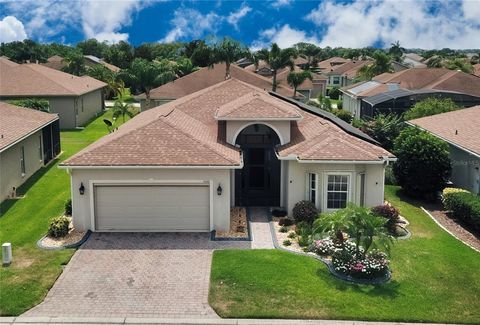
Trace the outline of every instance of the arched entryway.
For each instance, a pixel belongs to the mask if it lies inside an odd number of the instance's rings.
[[[242,149],[244,162],[244,167],[240,170],[236,170],[235,175],[235,205],[240,206],[280,206],[280,163],[275,154],[275,146],[280,144],[280,140],[276,132],[266,125],[260,124],[253,124],[242,130],[237,137],[235,142]]]

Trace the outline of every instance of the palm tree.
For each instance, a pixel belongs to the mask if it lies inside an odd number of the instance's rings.
[[[277,74],[278,70],[288,67],[292,70],[294,69],[294,63],[293,59],[297,57],[296,49],[290,48],[282,49],[275,43],[273,43],[270,50],[266,49],[263,49],[257,52],[258,58],[264,60],[269,66],[272,72],[273,77],[272,90],[275,93],[277,86]]]
[[[247,49],[239,42],[225,36],[222,41],[214,44],[212,48],[214,55],[214,63],[225,63],[226,67],[225,74],[225,81],[231,77],[230,72],[230,68],[231,64],[242,58],[247,52]]]
[[[113,108],[113,118],[115,119],[119,117],[120,116],[122,116],[123,122],[124,124],[125,120],[125,115],[129,116],[130,118],[134,116],[134,114],[131,110],[133,106],[132,106],[131,102],[128,102],[121,99],[117,99],[114,104]]]
[[[402,60],[403,53],[405,53],[405,48],[401,47],[399,41],[395,41],[397,42],[392,43],[388,53],[391,55],[393,60],[397,62],[401,62]]]
[[[381,51],[377,51],[373,53],[374,62],[370,64],[366,64],[359,69],[357,76],[364,80],[371,80],[373,77],[386,72],[391,72],[393,71],[390,58],[388,55]]]
[[[156,62],[150,62],[144,59],[136,58],[131,64],[130,68],[119,73],[119,77],[126,82],[139,89],[145,92],[146,99],[145,106],[148,110],[150,106],[150,91],[154,88],[167,83],[175,79],[175,72],[172,63],[166,59]]]
[[[345,209],[340,209],[331,213],[327,213],[321,214],[319,218],[314,221],[313,226],[313,234],[328,235],[334,240],[336,245],[342,247],[347,239],[345,235],[347,231],[351,228],[349,216]]]
[[[110,96],[114,97],[119,95],[120,90],[125,86],[122,80],[118,80],[117,74],[104,66],[99,64],[94,66],[87,69],[87,74],[91,77],[102,81],[107,83],[107,98],[111,98]]]
[[[317,62],[320,58],[322,53],[322,49],[319,47],[313,44],[307,43],[299,43],[295,45],[300,56],[308,60],[308,68],[312,68]]]
[[[84,58],[82,54],[78,52],[72,52],[65,57],[63,61],[67,64],[66,65],[62,70],[65,72],[78,76],[84,75],[86,71],[86,68],[84,62]]]
[[[310,71],[303,71],[297,72],[291,71],[287,77],[287,82],[294,90],[293,96],[295,99],[298,86],[299,86],[307,79],[312,80],[312,75]]]
[[[178,60],[177,61],[174,68],[176,73],[178,77],[182,77],[187,75],[193,72],[198,70],[198,67],[194,66],[189,58],[182,58]]]

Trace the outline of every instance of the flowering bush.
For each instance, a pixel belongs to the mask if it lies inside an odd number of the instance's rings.
[[[294,218],[296,223],[302,222],[303,221],[312,224],[314,220],[318,217],[318,211],[313,203],[309,201],[301,201],[297,203],[296,203],[292,210],[293,218]]]
[[[336,271],[357,278],[375,278],[383,275],[388,271],[389,261],[385,253],[377,250],[373,250],[366,254],[358,253],[354,244],[350,243],[342,249],[336,249],[332,256],[332,263]]]
[[[386,218],[388,220],[385,225],[391,234],[395,234],[396,229],[396,225],[399,221],[400,220],[399,216],[399,212],[397,208],[396,208],[390,204],[386,203],[388,204],[385,204],[373,207],[371,210],[373,214]]]
[[[335,249],[335,246],[333,242],[329,237],[325,239],[316,240],[313,242],[313,246],[312,251],[319,255],[326,256],[330,256],[334,253]]]

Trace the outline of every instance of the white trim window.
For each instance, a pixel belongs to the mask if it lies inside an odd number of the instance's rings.
[[[328,174],[327,177],[326,204],[326,208],[330,210],[340,209],[345,208],[349,200],[350,194],[350,176],[346,174]]]
[[[307,200],[313,203],[318,207],[318,174],[312,173],[308,173],[307,176]]]

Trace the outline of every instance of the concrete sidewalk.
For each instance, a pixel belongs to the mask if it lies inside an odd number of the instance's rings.
[[[0,324],[9,324],[13,325],[28,324],[66,324],[70,325],[91,324],[113,325],[122,324],[173,324],[196,325],[204,324],[221,325],[299,325],[303,324],[314,325],[391,325],[416,324],[414,323],[373,322],[359,321],[325,320],[309,320],[263,319],[203,319],[161,318],[125,318],[121,317],[117,318],[87,318],[65,317],[0,317]],[[433,325],[435,324],[421,323],[423,325]]]

